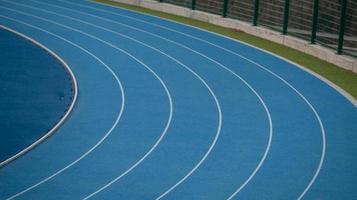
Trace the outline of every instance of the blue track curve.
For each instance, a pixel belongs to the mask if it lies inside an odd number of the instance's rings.
[[[357,199],[355,187],[357,180],[357,163],[355,153],[357,149],[357,109],[350,101],[324,82],[286,61],[238,42],[197,29],[146,15],[80,0],[74,1],[30,1],[20,0],[15,2],[0,0],[0,24],[25,34],[47,46],[58,54],[71,66],[81,88],[76,107],[71,117],[54,136],[34,150],[0,170],[0,199],[82,199],[88,197],[95,199],[154,199],[160,197],[164,199],[226,199],[230,197],[238,199],[296,199],[300,197],[308,199]]]

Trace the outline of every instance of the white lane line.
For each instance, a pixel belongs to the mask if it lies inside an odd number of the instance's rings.
[[[162,79],[148,66],[144,63],[129,53],[112,44],[93,36],[88,34],[85,34],[87,36],[102,42],[129,56],[129,57],[133,59],[142,65],[156,77],[160,82],[163,87],[164,88],[169,100],[169,104],[170,110],[168,120],[164,129],[160,137],[147,153],[128,170],[124,174],[130,173],[129,172],[143,161],[158,145],[162,140],[166,134],[168,130],[172,120],[173,110],[173,105],[171,95],[166,85]],[[76,29],[71,28],[62,24],[54,22],[50,20],[46,20],[43,18],[35,16],[36,15],[27,14],[23,12],[10,9],[14,12],[18,12],[23,14],[26,15],[41,19],[58,25],[69,29],[83,34],[83,32]],[[23,6],[27,7],[31,6],[27,6],[23,5]]]
[[[64,41],[80,49],[94,58],[100,63],[110,72],[115,79],[120,89],[122,100],[121,107],[117,117],[114,123],[107,133],[104,136],[101,140],[100,140],[91,148],[85,153],[77,159],[62,169],[58,171],[52,175],[43,180],[28,188],[6,199],[8,200],[13,199],[45,182],[56,176],[75,164],[85,157],[101,144],[110,134],[112,131],[117,125],[121,117],[124,110],[125,102],[125,93],[122,84],[117,76],[112,70],[112,69],[103,62],[89,51],[74,43],[60,36],[36,26],[32,25],[16,19],[2,15],[0,15],[0,17],[19,23],[46,33]],[[0,6],[0,7],[5,8],[1,6]]]
[[[270,70],[262,65],[240,54],[236,53],[221,46],[214,44],[210,42],[196,37],[176,30],[143,20],[120,14],[102,9],[100,9],[93,7],[66,1],[64,0],[57,0],[70,4],[77,5],[81,7],[85,7],[103,12],[108,13],[115,15],[120,16],[145,23],[154,26],[174,32],[178,33],[197,40],[210,44],[228,52],[232,53],[266,71],[274,76],[280,80],[285,84],[296,92],[306,103],[310,108],[314,114],[318,121],[321,130],[322,144],[322,151],[319,163],[314,175],[310,181],[307,186],[298,198],[298,199],[302,199],[306,193],[312,186],[321,170],[326,154],[326,136],[324,127],[320,117],[318,113],[309,101],[294,87],[287,81],[280,76]],[[326,79],[321,77],[299,65],[277,55],[267,51],[246,43],[212,32],[199,28],[171,20],[130,10],[124,8],[120,8],[122,9],[137,13],[154,17],[192,28],[210,33],[218,36],[223,37],[259,50],[269,54],[277,57],[291,64],[300,68],[313,75],[319,79],[323,81],[335,89],[347,99],[354,105],[357,105],[356,101],[349,95],[340,88],[332,83]],[[230,199],[241,191],[246,184],[246,182],[236,190],[229,198]],[[249,177],[248,182],[252,179]],[[257,171],[259,170],[254,170],[253,173]],[[258,165],[259,169],[261,165]],[[107,6],[109,5],[103,4]],[[117,7],[111,6],[115,8]]]
[[[202,56],[220,66],[231,73],[238,78],[249,87],[258,98],[259,100],[262,104],[268,117],[269,123],[269,137],[267,146],[261,160],[260,161],[257,166],[252,173],[244,183],[242,188],[253,178],[256,173],[260,168],[265,160],[267,156],[271,146],[273,133],[273,128],[271,116],[269,110],[266,105],[265,103],[258,93],[242,78],[234,72],[221,64],[194,50],[188,47],[181,44],[160,36],[128,25],[120,23],[104,18],[93,15],[79,11],[47,3],[37,1],[34,0],[32,1],[36,2],[40,4],[45,4],[54,7],[56,7],[68,10],[82,14],[87,15],[118,24],[128,27],[132,29],[140,31],[145,33],[162,39],[175,44],[191,51]],[[161,198],[167,194],[180,184],[182,183],[178,183],[175,187],[169,189],[170,191],[167,191],[159,197],[157,198]],[[100,28],[103,29],[113,33],[118,33],[108,29],[106,29],[102,27]],[[134,39],[134,41],[136,41],[146,46],[148,46],[147,45]],[[67,17],[67,18],[71,18],[78,21],[78,20],[71,17]],[[127,38],[132,39],[131,37],[124,36]],[[154,48],[153,48],[149,46],[149,48],[156,49]],[[101,26],[98,26],[94,25],[94,26],[99,27]],[[84,22],[87,24],[89,23]],[[184,178],[185,179],[188,177]]]
[[[0,24],[0,28],[4,29],[18,35],[19,36],[33,43],[46,51],[58,60],[66,70],[70,76],[73,82],[74,93],[72,101],[69,107],[61,119],[44,135],[29,146],[19,152],[11,157],[0,163],[0,168],[1,168],[26,153],[42,142],[53,134],[67,119],[69,115],[72,111],[75,104],[77,100],[78,94],[78,84],[76,78],[73,73],[73,72],[66,62],[59,56],[50,49],[44,45],[37,41],[17,31],[7,27]]]

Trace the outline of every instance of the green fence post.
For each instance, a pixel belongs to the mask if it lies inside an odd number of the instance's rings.
[[[228,4],[228,0],[224,0],[223,6],[222,17],[226,17],[227,16]]]
[[[255,0],[254,3],[254,9],[253,22],[253,26],[257,26],[258,17],[259,13],[259,0]]]
[[[311,44],[315,44],[316,40],[317,24],[318,16],[319,4],[319,0],[314,0],[313,9],[313,16],[311,37]]]
[[[196,4],[196,0],[192,0],[192,2],[191,9],[194,10],[195,10]]]
[[[346,8],[346,0],[342,0],[341,2],[340,15],[339,33],[338,45],[337,50],[337,54],[341,54],[342,52],[343,45],[344,39],[345,24]]]
[[[288,23],[289,15],[289,0],[285,0],[284,12],[283,27],[282,34],[285,35],[287,34]]]

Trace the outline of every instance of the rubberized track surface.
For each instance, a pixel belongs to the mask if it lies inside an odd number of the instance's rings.
[[[353,102],[319,79],[296,66],[275,56],[238,42],[197,29],[150,16],[80,0],[74,1],[57,0],[51,1],[13,1],[0,0],[0,24],[24,34],[40,42],[55,52],[67,62],[75,74],[79,87],[79,94],[76,106],[67,122],[48,140],[24,156],[0,169],[0,199],[236,199],[357,199],[357,158],[357,110]]]

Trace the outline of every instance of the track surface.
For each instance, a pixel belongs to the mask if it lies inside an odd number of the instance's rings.
[[[350,101],[324,82],[290,63],[272,55],[235,41],[190,27],[137,13],[80,0],[72,1],[57,0],[49,1],[20,0],[16,1],[0,0],[0,24],[29,36],[51,49],[67,62],[75,74],[79,87],[79,94],[76,106],[68,120],[52,137],[24,156],[0,169],[0,199],[7,199],[221,199],[357,199],[357,158],[357,109]]]

